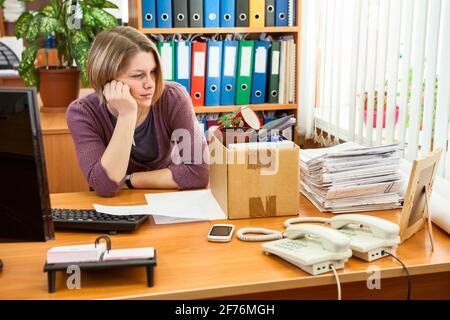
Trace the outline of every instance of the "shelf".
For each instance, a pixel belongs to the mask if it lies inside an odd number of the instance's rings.
[[[299,25],[294,27],[263,27],[241,28],[141,28],[140,31],[146,34],[217,34],[217,33],[221,34],[248,33],[300,33],[300,29]]]
[[[261,104],[259,105],[249,105],[252,110],[257,111],[268,111],[289,110],[297,110],[297,104]],[[212,113],[231,112],[241,107],[240,105],[232,105],[230,106],[213,106],[197,107],[193,107],[196,114],[203,113]]]

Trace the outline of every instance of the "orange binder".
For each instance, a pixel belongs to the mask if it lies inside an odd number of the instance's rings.
[[[58,53],[56,48],[52,48],[48,49],[40,48],[42,49],[39,49],[37,54],[36,56],[35,65],[36,67],[45,66],[57,66],[58,64]],[[46,56],[46,52],[47,50],[47,54]]]
[[[203,42],[192,42],[192,57],[191,88],[190,93],[192,101],[194,106],[204,106],[205,82],[206,59],[207,43]]]

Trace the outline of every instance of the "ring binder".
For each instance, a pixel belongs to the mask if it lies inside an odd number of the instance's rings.
[[[95,241],[95,249],[99,244],[101,239],[105,239],[107,244],[107,252],[109,252],[110,251],[112,246],[111,245],[111,239],[107,236],[102,236],[98,237]]]
[[[156,265],[156,250],[152,248],[150,252],[153,255],[148,255],[148,250],[146,247],[143,255],[141,250],[137,255],[135,251],[143,249],[134,249],[131,255],[135,257],[130,257],[130,251],[124,254],[123,250],[111,250],[112,246],[111,238],[105,235],[97,238],[94,243],[94,249],[101,245],[100,244],[101,239],[106,241],[106,252],[102,253],[98,261],[78,262],[50,263],[46,262],[43,271],[47,273],[48,281],[48,292],[53,294],[56,290],[56,272],[61,271],[66,272],[69,266],[76,265],[81,271],[86,270],[96,270],[145,266],[147,270],[147,287],[153,287],[154,281],[154,268]],[[115,253],[112,257],[108,257],[108,259],[104,261],[104,255],[109,255]]]

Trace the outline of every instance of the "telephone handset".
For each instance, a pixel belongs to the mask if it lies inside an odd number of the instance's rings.
[[[346,252],[349,248],[349,241],[348,237],[344,236],[343,234],[337,233],[334,230],[317,225],[309,224],[300,225],[289,227],[286,231],[286,235],[288,239],[296,240],[304,237],[308,237],[311,239],[316,239],[321,242],[325,250],[335,252]]]
[[[366,215],[356,214],[346,214],[344,215],[336,216],[330,219],[331,226],[336,229],[340,229],[350,224],[356,224],[363,225],[369,228],[371,233],[378,238],[394,240],[398,238],[399,234],[399,226],[396,224],[386,220]]]
[[[346,261],[352,256],[352,252],[350,248],[350,240],[347,236],[336,230],[317,225],[309,224],[303,224],[290,227],[285,231],[288,238],[269,242],[262,244],[262,250],[267,254],[274,254],[299,267],[303,270],[313,275],[316,275],[328,272],[333,269],[339,269],[343,268]]]
[[[330,219],[331,228],[336,229],[350,237],[351,243],[351,247],[354,256],[370,262],[387,255],[388,252],[395,255],[396,247],[400,243],[399,230],[399,226],[396,224],[386,220],[370,216],[357,214],[347,214],[336,216]]]

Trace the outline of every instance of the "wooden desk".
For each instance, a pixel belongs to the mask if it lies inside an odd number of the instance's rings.
[[[89,187],[80,169],[78,162],[74,144],[66,122],[66,113],[45,113],[41,112],[40,117],[46,164],[50,192],[53,193],[88,191]],[[93,89],[80,89],[80,97],[93,92]],[[42,104],[39,97],[39,104]]]
[[[2,75],[1,77],[0,75],[0,87],[26,87],[26,85],[25,83],[20,76],[16,75],[6,76]]]
[[[58,232],[55,241],[44,243],[28,243],[0,244],[0,256],[4,262],[4,270],[0,274],[0,299],[191,299],[214,298],[243,298],[262,299],[267,298],[290,299],[337,299],[335,277],[330,273],[319,276],[310,276],[296,267],[276,257],[264,255],[261,251],[261,243],[242,242],[235,238],[229,243],[210,243],[205,239],[212,222],[200,222],[170,225],[154,225],[149,221],[135,233],[112,235],[113,248],[121,248],[154,246],[158,253],[158,264],[155,270],[155,287],[146,288],[145,268],[99,272],[86,272],[81,275],[81,290],[69,290],[66,286],[66,275],[57,274],[57,293],[47,294],[47,278],[43,270],[47,250],[54,246],[92,243],[99,234],[89,233]],[[450,299],[450,237],[435,226],[435,253],[431,252],[427,235],[424,229],[398,248],[397,255],[408,267],[412,277],[412,299]],[[338,271],[342,284],[343,299],[362,299],[366,298],[389,299],[402,299],[406,297],[407,279],[400,265],[391,258],[387,257],[370,264],[352,257],[348,262],[344,271]],[[152,191],[138,190],[126,191],[114,198],[100,198],[91,193],[56,194],[51,196],[53,207],[88,208],[94,203],[117,205],[145,204],[144,194]],[[248,226],[283,230],[282,223],[286,217],[227,221],[234,223],[237,229]],[[366,271],[370,267],[379,267],[381,272],[381,290],[367,290],[366,283],[369,275]],[[311,216],[330,216],[320,213],[302,196],[300,200],[301,214]],[[371,214],[394,221],[399,221],[399,210]]]

